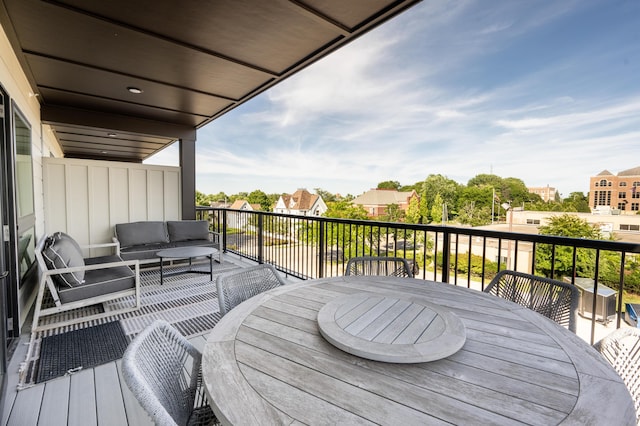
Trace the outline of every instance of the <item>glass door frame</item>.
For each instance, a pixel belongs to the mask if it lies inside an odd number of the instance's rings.
[[[9,195],[9,188],[6,183],[7,175],[7,170],[5,166],[10,161],[7,157],[7,149],[10,145],[11,135],[10,130],[11,126],[10,119],[11,110],[10,105],[10,98],[4,88],[0,84],[0,164],[2,164],[2,172],[0,172],[0,292],[0,372],[1,376],[0,385],[0,395],[4,395],[7,384],[7,355],[9,343],[8,332],[7,328],[8,324],[9,306],[9,296],[11,284],[11,264],[8,259],[6,247],[8,248],[9,244],[5,237],[7,206]],[[14,301],[13,311],[17,311],[17,297]]]

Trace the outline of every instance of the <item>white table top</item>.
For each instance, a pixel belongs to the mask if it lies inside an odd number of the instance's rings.
[[[309,281],[283,286],[255,297],[233,309],[213,328],[203,352],[203,375],[212,406],[223,424],[249,425],[258,424],[442,424],[446,422],[457,424],[636,424],[633,403],[626,387],[608,363],[588,344],[572,333],[534,312],[513,303],[474,290],[418,280],[386,277],[342,277]],[[391,297],[416,298],[445,307],[462,319],[466,330],[466,340],[462,348],[446,358],[425,363],[403,364],[373,361],[344,352],[325,340],[318,330],[318,311],[329,302],[362,291]]]
[[[210,257],[218,250],[211,247],[203,246],[185,246],[183,247],[179,247],[164,249],[157,252],[156,256],[160,258],[165,258],[184,259],[188,258],[203,257],[205,256]]]

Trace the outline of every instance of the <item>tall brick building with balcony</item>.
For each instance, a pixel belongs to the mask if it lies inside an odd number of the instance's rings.
[[[640,167],[634,168],[622,171],[615,175],[607,170],[602,171],[598,175],[590,177],[589,204],[593,211],[603,207],[608,207],[613,210],[618,210],[623,214],[637,214],[640,210]]]

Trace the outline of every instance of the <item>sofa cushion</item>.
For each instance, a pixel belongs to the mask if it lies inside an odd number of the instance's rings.
[[[207,240],[209,235],[208,228],[208,222],[205,220],[185,220],[181,221],[167,221],[167,227],[171,243],[175,242],[195,240]]]
[[[62,303],[67,303],[86,299],[111,293],[125,290],[135,288],[135,273],[126,265],[114,267],[91,270],[86,271],[85,281],[82,285],[71,288],[62,289],[58,292]],[[120,257],[113,255],[85,259],[87,265],[100,264],[122,261]]]
[[[150,244],[139,246],[133,246],[124,248],[120,250],[120,255],[123,260],[136,260],[134,259],[142,260],[157,259],[156,253],[161,250],[172,247],[172,245],[167,243],[163,243],[161,244]]]
[[[57,232],[52,235],[46,240],[42,254],[45,262],[49,270],[84,266],[85,264],[80,247],[75,240],[66,234],[61,232]],[[85,271],[77,271],[52,276],[55,282],[61,286],[72,287],[80,286],[84,283]]]
[[[169,236],[167,232],[167,228],[165,222],[159,221],[145,221],[141,222],[124,223],[115,225],[115,233],[121,247],[127,247],[139,245],[165,243],[169,243]]]

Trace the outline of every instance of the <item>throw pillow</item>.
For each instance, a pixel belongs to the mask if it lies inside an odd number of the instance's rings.
[[[75,240],[66,234],[58,232],[48,238],[43,249],[42,254],[46,264],[49,269],[58,269],[81,266],[85,265],[81,250],[79,246]],[[76,287],[82,285],[84,282],[85,271],[78,271],[61,274],[57,274],[52,276],[57,283],[68,287]]]
[[[208,240],[209,236],[208,227],[208,222],[205,220],[183,220],[181,221],[168,221],[167,226],[171,242],[187,241],[194,240]]]

